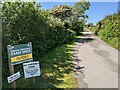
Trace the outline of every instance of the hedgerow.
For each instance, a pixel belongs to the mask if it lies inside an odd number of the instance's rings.
[[[40,58],[40,57],[44,56],[50,51],[54,48],[73,39],[75,35],[72,31],[65,29],[64,24],[60,19],[56,18],[54,18],[51,14],[50,15],[48,10],[44,10],[40,9],[40,4],[38,4],[30,2],[4,2],[2,5],[2,22],[3,30],[2,50],[2,56],[3,66],[1,67],[5,68],[2,73],[3,75],[3,87],[5,86],[5,82],[7,86],[8,85],[6,79],[6,78],[9,74],[8,64],[8,60],[7,45],[25,44],[25,43],[32,42],[33,50],[33,56],[34,60],[39,60]],[[23,67],[19,66],[16,70],[18,70]]]
[[[119,21],[118,17],[119,19],[119,14],[118,13],[111,15],[107,16],[102,20],[97,23],[95,29],[94,27],[94,32],[92,29],[93,32],[103,40],[112,46],[120,50],[119,44],[119,40],[118,39],[120,36],[119,27],[118,22],[119,24],[118,19]]]
[[[36,4],[31,2],[15,2],[13,3],[9,2],[5,2],[2,7],[3,13],[2,11],[3,19],[3,52],[7,53],[6,52],[6,49],[7,45],[11,44],[12,45],[25,43],[30,42],[32,42],[33,46],[33,50],[34,58],[37,59],[37,56],[42,56],[46,54],[46,52],[47,52],[53,48],[67,41],[72,37],[72,38],[76,35],[69,31],[70,30],[65,29],[64,24],[60,19],[56,18],[54,18],[50,13],[49,15],[49,11],[40,9],[40,4]]]

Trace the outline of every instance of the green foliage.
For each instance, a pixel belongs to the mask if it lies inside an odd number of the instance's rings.
[[[119,28],[118,27],[118,19],[119,15],[118,14],[115,14],[107,16],[102,20],[100,21],[96,24],[95,34],[97,35],[103,40],[112,46],[119,49],[120,51],[120,47],[118,45],[118,41],[119,43],[118,39],[120,36]]]
[[[7,55],[7,45],[12,45],[25,43],[32,42],[33,50],[33,56],[34,60],[38,60],[40,56],[44,56],[48,52],[54,48],[64,43],[65,43],[74,38],[75,34],[69,30],[66,30],[64,26],[64,24],[61,19],[55,18],[51,15],[49,10],[42,10],[41,11],[40,6],[39,2],[38,4],[30,2],[6,2],[2,4],[2,8],[3,26],[3,47],[3,68],[6,68],[6,72],[8,69],[8,65],[5,64],[8,64]],[[8,74],[5,75],[5,71],[4,70],[3,74],[5,78],[6,78]]]
[[[83,1],[81,2],[76,2],[74,6],[73,7],[73,11],[72,9],[73,14],[71,18],[72,25],[70,26],[72,26],[72,30],[76,31],[76,34],[79,35],[82,30],[83,32],[83,28],[85,25],[85,21],[87,17],[87,15],[85,15],[85,11],[89,9],[90,3],[90,2]]]
[[[73,40],[74,37],[75,39],[76,32],[70,29],[67,29],[67,36],[68,40],[71,40],[69,41]],[[68,42],[68,41],[67,40],[67,42]]]
[[[54,6],[54,7],[51,11],[51,12],[53,15],[54,16],[59,18],[63,21],[68,19],[72,14],[72,8],[68,5],[56,5],[58,6]]]
[[[64,24],[65,28],[69,28],[75,31],[78,36],[82,30],[83,32],[83,28],[85,24],[85,20],[87,17],[87,15],[85,15],[85,11],[89,9],[90,3],[88,2],[82,1],[84,2],[76,2],[74,6],[73,7],[66,5],[60,5],[56,6],[51,10],[51,14],[55,17],[60,18],[63,22],[64,20]]]
[[[83,30],[84,25],[83,22],[77,20],[73,20],[72,23],[71,29],[75,31],[76,33],[76,35],[80,35],[80,32],[84,31]]]
[[[84,16],[86,10],[88,10],[90,5],[90,2],[87,2],[83,0],[84,1],[78,2],[77,1],[73,7],[73,13],[75,18],[77,19],[81,17],[85,18],[85,14]]]
[[[74,43],[70,44],[65,44],[53,49],[54,50],[49,51],[44,57],[39,57],[40,65],[40,69],[41,73],[40,77],[35,77],[36,79],[36,84],[37,85],[33,86],[32,78],[26,79],[25,80],[24,76],[22,72],[23,72],[23,68],[22,64],[20,69],[20,67],[18,68],[19,65],[15,66],[15,72],[17,72],[19,70],[21,73],[21,78],[16,80],[17,89],[18,88],[37,88],[41,90],[43,90],[47,88],[50,88],[50,89],[51,90],[52,87],[54,89],[63,88],[78,88],[77,79],[75,76],[74,72],[73,71],[72,64],[72,60],[71,56],[72,52],[72,48],[74,47]],[[3,76],[4,75],[5,75],[3,79],[2,78],[3,82],[3,87],[5,88],[9,88],[10,84],[8,84],[6,78],[8,74],[9,77],[8,70],[7,72],[5,67],[4,72]]]
[[[45,60],[40,62],[43,62],[51,62],[44,59],[40,59],[41,55],[43,58],[46,54],[46,53],[50,51],[54,48],[64,43],[66,43],[74,39],[75,35],[76,34],[80,33],[80,30],[83,30],[84,23],[84,19],[80,19],[81,15],[83,15],[85,10],[87,10],[88,9],[83,6],[87,4],[82,4],[81,8],[84,7],[82,10],[83,11],[77,19],[71,19],[73,14],[76,12],[79,14],[79,12],[75,11],[73,13],[73,8],[75,7],[71,7],[67,5],[61,5],[57,7],[54,7],[54,9],[51,14],[51,10],[44,10],[40,9],[40,3],[26,2],[4,2],[2,5],[2,9],[3,25],[2,24],[3,30],[3,48],[2,52],[3,56],[3,68],[5,68],[6,69],[2,72],[3,74],[3,82],[7,82],[6,79],[6,78],[9,74],[8,70],[7,49],[7,45],[13,45],[25,43],[32,42],[33,50],[33,56],[34,60]],[[3,87],[5,86],[9,87],[7,83],[4,83]],[[16,69],[18,70],[23,67],[21,65]],[[64,60],[61,57],[60,61]],[[46,67],[49,64],[47,63]],[[68,67],[71,67],[68,65],[67,63]],[[74,29],[74,31],[71,30]],[[30,82],[25,83],[26,84]]]
[[[42,10],[39,9],[39,6],[40,5],[29,2],[25,3],[26,2],[17,2],[13,3],[8,2],[4,3],[2,8],[3,10],[3,39],[4,45],[3,45],[5,49],[8,44],[15,44],[31,42],[33,43],[33,48],[35,56],[36,55],[44,54],[52,48],[57,46],[63,43],[68,40],[67,39],[66,37],[70,32],[66,30],[65,30],[63,22],[59,19],[55,18],[51,15],[50,15],[48,11]],[[3,51],[5,51],[4,49]]]

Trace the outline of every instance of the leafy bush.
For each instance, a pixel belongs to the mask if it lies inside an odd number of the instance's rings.
[[[119,49],[120,51],[120,47],[118,45],[118,41],[119,43],[118,39],[120,36],[120,34],[118,26],[118,18],[119,14],[118,13],[116,14],[110,15],[105,17],[103,20],[99,21],[96,25],[95,34],[97,35],[103,40],[112,46]]]
[[[34,58],[36,59],[36,57],[42,55],[42,56],[45,55],[46,52],[55,47],[62,44],[63,43],[69,39],[69,35],[68,37],[69,34],[71,39],[71,35],[74,35],[68,33],[73,33],[68,30],[65,30],[64,23],[60,20],[62,19],[54,18],[51,14],[50,16],[49,11],[41,10],[39,9],[40,5],[38,4],[33,3],[29,2],[25,3],[26,2],[17,2],[13,3],[9,2],[5,2],[2,7],[3,11],[2,13],[3,15],[3,42],[4,50],[2,51],[6,52],[6,48],[8,44],[15,45],[15,44],[31,42],[33,43]]]
[[[85,24],[85,21],[88,16],[86,14],[85,16],[85,11],[89,9],[90,3],[91,2],[82,1],[84,2],[77,2],[73,5],[75,6],[63,5],[57,5],[53,8],[51,10],[51,14],[55,17],[60,18],[64,23],[64,25],[66,29],[69,28],[75,31],[77,36],[78,35],[79,35],[82,30],[83,32],[83,28]]]
[[[75,31],[76,33],[76,35],[80,35],[80,32],[82,32],[84,28],[83,29],[84,25],[83,22],[75,20],[72,22],[72,24],[71,29]]]
[[[25,43],[32,42],[33,46],[33,52],[34,60],[39,60],[37,59],[41,56],[44,56],[47,52],[56,47],[70,40],[74,37],[74,33],[70,31],[65,29],[63,22],[59,19],[58,18],[54,18],[50,13],[49,15],[49,11],[40,9],[40,4],[36,4],[31,2],[5,2],[2,4],[2,8],[3,26],[3,63],[6,64],[8,62],[7,57],[7,45],[13,45]],[[3,69],[5,65],[4,64]]]

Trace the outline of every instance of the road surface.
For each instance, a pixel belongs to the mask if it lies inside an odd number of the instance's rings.
[[[73,62],[75,66],[80,66],[85,68],[79,69],[75,69],[75,72],[77,79],[79,87],[80,88],[118,88],[118,50],[108,45],[97,37],[93,35],[90,31],[85,31],[84,30],[83,35],[80,40],[77,41],[75,46],[73,48]]]

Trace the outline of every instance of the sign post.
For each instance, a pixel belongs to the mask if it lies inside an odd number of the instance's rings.
[[[33,84],[35,87],[36,82],[35,77],[32,77]],[[28,43],[32,46],[32,43],[30,42]],[[32,47],[31,48],[32,51]],[[31,62],[31,61],[30,60],[30,62]]]
[[[9,65],[10,73],[11,75],[14,74],[14,66],[13,65]],[[16,90],[16,82],[14,80],[11,84],[11,87],[14,89],[12,90]]]
[[[14,74],[14,67],[15,66],[11,65],[10,57],[10,53],[9,53],[8,54],[9,67],[10,73],[11,75]],[[16,82],[14,80],[11,84],[11,87],[14,89],[12,90],[16,90]],[[8,44],[7,49],[12,46],[10,44],[9,46]],[[8,49],[8,53],[9,51]]]
[[[32,43],[30,42],[27,44],[13,45],[15,46],[9,45],[7,47],[8,53],[8,57],[10,73],[11,75],[14,74],[14,65],[21,64],[21,63],[33,61],[32,52]],[[11,84],[11,87],[15,90],[16,90],[16,84],[14,80]],[[35,79],[33,76],[33,82],[35,85]]]

